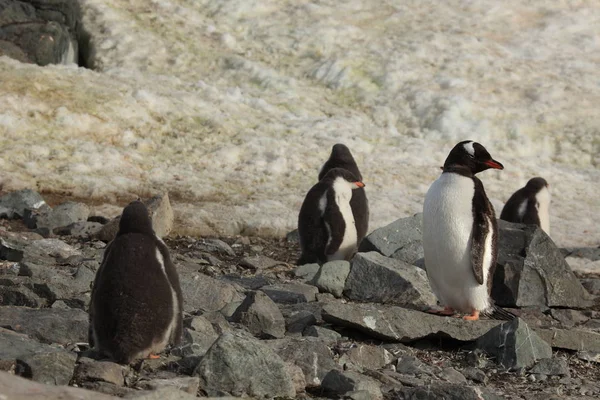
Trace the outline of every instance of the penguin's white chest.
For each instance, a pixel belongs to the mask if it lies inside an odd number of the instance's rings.
[[[545,231],[547,235],[550,235],[550,225],[549,210],[551,198],[550,192],[547,188],[543,188],[537,193],[536,198],[537,203],[536,206],[540,223],[541,228]]]
[[[484,272],[484,284],[479,284],[476,279],[472,268],[471,249],[471,238],[473,226],[473,199],[475,188],[474,181],[470,178],[453,173],[444,173],[431,186],[425,197],[423,213],[423,244],[426,268],[431,287],[442,305],[451,307],[458,311],[470,313],[474,310],[486,310],[489,306],[489,296],[487,290],[487,274]],[[491,236],[486,241],[486,247],[491,240]]]
[[[352,197],[352,191],[348,184],[340,180],[335,181],[333,187],[335,201],[345,225],[340,246],[336,249],[330,249],[335,251],[327,257],[328,261],[339,260],[349,260],[357,250],[357,233],[356,226],[352,210],[350,205],[350,201]],[[328,231],[330,236],[334,230],[328,227]],[[328,248],[332,238],[330,237],[327,244]],[[330,253],[329,249],[326,253]]]

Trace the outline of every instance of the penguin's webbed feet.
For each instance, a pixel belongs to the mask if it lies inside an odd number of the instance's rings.
[[[471,314],[472,315],[467,315],[463,317],[463,320],[475,321],[480,319],[479,318],[480,312],[477,310],[473,310]]]

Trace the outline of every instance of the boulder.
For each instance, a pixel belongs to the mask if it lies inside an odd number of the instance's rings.
[[[173,228],[174,220],[174,213],[171,206],[168,193],[156,196],[144,201],[144,203],[148,209],[152,222],[153,229],[157,236],[161,238],[167,236]]]
[[[350,299],[365,302],[373,302],[395,304],[420,309],[435,305],[437,301],[430,288],[425,271],[419,268],[399,260],[392,259],[375,252],[358,253],[352,261],[351,269],[347,279],[344,291],[344,295]]]
[[[318,326],[312,325],[306,328],[303,332],[303,336],[315,337],[327,344],[334,343],[343,336],[337,332],[333,330]]]
[[[317,287],[322,292],[330,293],[338,298],[342,297],[343,292],[346,280],[350,272],[350,264],[348,261],[340,260],[338,261],[333,261],[323,264],[313,278],[310,283]]]
[[[462,341],[474,341],[495,326],[499,325],[503,321],[488,320],[468,321],[451,317],[443,317],[414,310],[391,306],[379,306],[371,304],[354,304],[330,303],[323,306],[322,316],[325,321],[337,325],[356,329],[378,339],[407,343],[428,337],[451,338]]]
[[[536,306],[574,308],[585,308],[591,304],[588,294],[567,264],[560,251],[542,229],[534,225],[515,224],[499,220],[498,261],[493,283],[492,296],[498,305],[508,307],[517,307]]]
[[[77,382],[93,381],[94,382],[98,381],[105,382],[118,386],[125,386],[125,377],[128,373],[128,367],[109,361],[96,361],[85,357],[80,359],[78,364],[75,370],[74,379]]]
[[[503,367],[512,370],[529,367],[539,360],[552,357],[552,349],[550,345],[541,338],[522,319],[519,318],[502,324],[493,328],[477,340],[476,346],[491,356],[495,358],[497,363]]]
[[[80,309],[60,309],[50,308],[34,309],[23,307],[8,307],[0,307],[0,326],[9,327],[16,332],[24,333],[37,340],[43,343],[55,343],[66,345],[81,342],[87,342],[88,330],[88,314]]]
[[[342,396],[352,392],[364,391],[368,393],[368,398],[374,400],[379,400],[383,399],[383,395],[381,391],[381,385],[379,382],[372,378],[353,371],[347,371],[331,370],[324,378],[321,387],[324,391],[334,394]]]
[[[306,282],[312,281],[315,276],[320,269],[320,265],[316,263],[309,263],[311,264],[306,264],[298,266],[294,272],[294,275],[299,278]]]
[[[367,252],[376,251],[387,257],[398,259],[407,263],[411,264],[424,257],[422,242],[422,214],[418,213],[411,217],[403,218],[395,221],[388,225],[375,230],[366,237],[362,242],[359,249],[360,252]]]
[[[22,378],[6,372],[0,372],[0,398],[13,399],[44,400],[116,400],[117,398],[112,396],[106,395],[97,392],[66,386],[57,386],[47,385]]]
[[[546,359],[541,359],[531,368],[529,372],[533,374],[538,374],[543,375],[550,376],[571,377],[570,373],[568,363],[566,359],[562,358],[548,358]]]
[[[352,365],[360,371],[367,370],[376,370],[384,367],[392,362],[393,358],[392,354],[380,346],[376,346],[364,344],[357,344],[340,357],[338,363],[341,365],[348,364]]]
[[[8,218],[23,218],[26,209],[37,209],[46,204],[44,200],[40,194],[29,189],[22,190],[8,193],[0,197],[0,206],[8,210],[7,215]],[[20,8],[24,10],[29,10],[29,17],[26,14],[25,19],[33,16],[35,12],[28,4],[20,2],[13,2],[12,6],[16,8]],[[2,13],[4,17],[8,9],[4,8]]]
[[[68,385],[72,378],[77,358],[76,353],[65,351],[52,351],[33,354],[19,358],[17,361],[17,368],[18,374],[37,382],[54,385]]]
[[[230,283],[215,279],[203,274],[195,272],[193,273],[179,271],[180,281],[180,285],[182,290],[184,301],[184,311],[188,312],[192,312],[200,310],[205,311],[218,311],[233,301],[242,301],[243,297],[237,290],[236,286]]]
[[[249,292],[244,300],[231,317],[232,322],[238,322],[247,327],[252,334],[260,338],[280,338],[284,336],[285,332],[285,321],[281,312],[277,306],[267,295],[259,291],[254,292]]]
[[[221,395],[225,392],[238,396],[244,395],[260,397],[271,397],[282,396],[295,397],[295,392],[293,382],[287,371],[286,365],[276,353],[267,346],[256,339],[245,334],[240,333],[226,332],[220,336],[202,359],[194,372],[200,377],[201,387],[209,396],[215,395]]]
[[[319,290],[315,287],[310,285],[299,283],[282,283],[262,287],[261,290],[276,303],[291,304],[307,302],[312,302],[316,300],[316,295]]]
[[[306,310],[298,310],[290,313],[285,317],[286,329],[289,334],[299,334],[306,331],[306,329],[316,324],[317,323],[317,319],[313,312]]]
[[[61,204],[52,209],[47,209],[43,212],[40,212],[36,214],[29,219],[28,226],[31,229],[46,229],[50,232],[54,232],[55,229],[65,227],[78,222],[86,222],[90,212],[89,207],[83,203],[71,202],[70,201]]]

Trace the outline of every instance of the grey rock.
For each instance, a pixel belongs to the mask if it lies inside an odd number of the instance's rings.
[[[88,239],[95,236],[102,229],[104,225],[97,222],[82,221],[80,222],[76,222],[64,227],[54,229],[54,233],[58,235],[69,235],[78,238],[84,239]]]
[[[306,264],[298,266],[294,272],[294,275],[299,278],[306,282],[312,281],[312,280],[320,269],[320,265],[316,263],[309,263],[311,264]]]
[[[120,215],[102,226],[98,231],[91,235],[92,240],[99,240],[106,243],[112,241],[115,237],[119,229]]]
[[[486,392],[483,388],[473,387],[462,384],[458,384],[437,382],[432,382],[434,383],[418,387],[409,387],[400,389],[396,394],[398,398],[409,399],[432,400],[444,399],[445,400],[500,400],[502,397]]]
[[[136,383],[137,388],[148,390],[157,390],[163,388],[174,388],[178,390],[195,396],[199,389],[200,381],[199,377],[175,377],[177,378],[163,379],[141,380]],[[165,400],[165,397],[159,398]]]
[[[384,227],[375,230],[364,239],[360,245],[359,252],[365,252],[376,251],[387,257],[398,259],[410,264],[412,264],[419,259],[423,258],[422,235],[422,214],[418,213],[411,217],[400,219]]]
[[[570,373],[568,363],[566,359],[560,358],[550,358],[546,359],[541,359],[530,369],[530,373],[547,375],[548,376],[553,376],[570,377]]]
[[[579,351],[589,351],[600,352],[600,333],[590,331],[582,329],[562,329],[550,328],[548,329],[540,328],[535,330],[537,334],[554,348],[558,348]]]
[[[266,256],[258,254],[258,255],[244,257],[240,262],[241,267],[249,268],[255,270],[263,270],[268,269],[280,264],[280,262],[272,259]]]
[[[225,281],[237,284],[244,288],[248,290],[257,290],[265,286],[270,285],[275,283],[275,279],[263,275],[245,276],[237,276],[233,274],[228,274],[217,278]]]
[[[31,356],[36,354],[45,353],[50,353],[65,350],[56,345],[49,345],[40,343],[26,335],[22,334],[0,327],[0,343],[3,343],[0,347],[0,360],[6,360],[17,359]]]
[[[3,260],[18,262],[23,259],[25,248],[33,242],[30,237],[26,235],[0,230],[0,259]]]
[[[103,381],[86,381],[81,383],[77,383],[80,387],[98,392],[112,396],[116,396],[110,398],[120,398],[138,393],[140,391],[122,386],[118,386],[114,384]]]
[[[589,293],[593,295],[600,296],[600,279],[582,279],[581,282],[584,287]]]
[[[322,292],[327,292],[332,294],[338,298],[342,297],[346,280],[350,272],[350,263],[343,260],[333,261],[325,263],[321,266],[311,282],[314,285]]]
[[[598,363],[600,363],[600,352],[580,351],[577,352],[577,357],[582,360]]]
[[[317,339],[309,337],[299,339],[286,338],[278,340],[268,341],[268,344],[284,361],[292,363],[301,368],[304,374],[307,387],[318,387],[327,373],[333,369],[340,369],[340,366],[335,363],[333,359],[333,354],[327,345]]]
[[[79,222],[86,222],[90,211],[88,206],[82,203],[72,202],[65,202],[46,212],[38,214],[35,218],[35,226],[28,226],[31,228],[47,228],[51,233],[54,229],[64,227]]]
[[[210,312],[206,312],[202,314],[202,317],[209,321],[218,335],[222,334],[222,333],[231,331],[233,329],[223,314],[219,311],[214,311]],[[193,324],[193,319],[192,322]]]
[[[281,284],[275,284],[262,287],[261,290],[276,303],[291,304],[306,302],[311,302],[316,300],[316,294],[319,290],[315,287],[310,285],[299,283],[285,283]]]
[[[327,392],[339,395],[344,395],[351,392],[365,391],[369,393],[371,399],[375,400],[384,398],[380,388],[381,384],[374,379],[356,372],[350,371],[331,370],[324,378],[320,387]]]
[[[48,308],[36,309],[21,307],[8,307],[0,307],[0,326],[7,327],[17,332],[24,333],[44,343],[56,343],[64,345],[80,342],[86,342],[88,331],[88,314],[82,310],[76,309],[52,309]]]
[[[559,250],[548,236],[538,227],[534,225],[515,224],[499,220],[499,250],[497,266],[493,283],[492,296],[498,305],[510,307],[540,306],[574,308],[584,308],[590,305],[589,295],[574,274]]]
[[[215,239],[205,238],[207,239],[202,239],[195,243],[194,246],[197,250],[204,251],[211,253],[224,254],[233,257],[235,256],[235,251],[226,243],[219,239]]]
[[[318,326],[314,325],[310,325],[303,331],[303,335],[306,336],[315,337],[327,344],[334,343],[343,336],[337,332],[333,330]]]
[[[81,251],[78,250],[61,240],[49,238],[50,239],[42,239],[33,241],[30,245],[25,248],[24,255],[24,260],[35,260],[41,257],[47,256],[54,258],[66,259],[72,256],[76,256],[81,255]]]
[[[438,377],[445,381],[456,384],[467,383],[467,379],[462,373],[451,367],[443,368],[442,371],[437,374]]]
[[[260,338],[280,338],[284,336],[285,332],[285,321],[281,312],[275,303],[263,292],[258,291],[248,293],[245,299],[232,316],[231,320],[242,324],[247,327],[252,334]]]
[[[354,257],[349,275],[346,281],[344,295],[353,300],[368,302],[388,303],[416,308],[424,308],[436,304],[436,299],[430,288],[425,271],[402,261],[388,258],[376,252],[359,253]]]
[[[299,333],[305,332],[308,328],[317,323],[317,320],[313,312],[306,310],[300,310],[290,313],[285,319],[286,329],[289,334]]]
[[[180,272],[180,283],[184,300],[184,311],[191,312],[199,310],[208,311],[216,311],[220,310],[232,301],[241,301],[243,298],[234,285],[220,280],[215,279],[200,273]]]
[[[348,363],[358,368],[359,371],[368,370],[376,370],[382,368],[386,365],[390,364],[393,360],[393,356],[386,350],[382,347],[364,344],[357,344],[340,357],[339,362],[340,366]]]
[[[277,354],[264,344],[250,336],[239,333],[223,333],[202,359],[195,372],[200,378],[202,388],[210,395],[217,395],[225,392],[239,396],[244,394],[257,397],[296,396],[292,380],[287,371],[285,364]]]
[[[0,197],[0,205],[11,211],[11,216],[8,218],[22,218],[24,215],[25,209],[37,209],[46,204],[44,200],[40,194],[30,189],[22,190],[8,193]],[[30,10],[29,15],[24,18],[28,18],[32,16],[30,7],[21,2],[14,2],[13,5],[20,8],[19,3],[25,8]],[[2,13],[3,17],[5,15],[6,7]],[[18,21],[10,21],[14,23]]]
[[[462,370],[462,374],[468,379],[473,381],[477,383],[483,383],[484,385],[487,384],[488,378],[484,371],[478,368],[472,367],[467,367]]]
[[[125,377],[128,373],[128,368],[110,361],[96,361],[86,358],[81,358],[75,370],[74,379],[77,382],[92,381],[100,381],[110,383],[119,386],[124,386],[125,382]]]
[[[59,385],[68,385],[73,375],[77,354],[66,351],[54,351],[48,352],[38,353],[18,358],[17,365],[18,374],[24,377],[32,379],[34,381],[46,384]]]
[[[551,312],[552,317],[560,322],[563,327],[567,328],[571,328],[577,325],[580,325],[588,321],[591,318],[582,312],[578,310],[566,309],[552,309]]]
[[[4,278],[0,278],[0,305],[7,306],[42,307],[48,306],[50,302],[46,299],[39,296],[33,289],[33,285],[30,278],[18,276],[19,277]]]
[[[396,372],[400,374],[407,375],[413,375],[417,376],[426,375],[430,375],[434,372],[432,368],[426,364],[422,362],[417,358],[413,356],[407,355],[403,355],[396,360]]]
[[[286,241],[289,243],[299,243],[299,233],[297,229],[294,230],[286,234]]]
[[[165,386],[149,391],[136,391],[128,394],[123,397],[129,399],[144,400],[192,400],[197,399],[196,395],[188,393],[173,386]],[[237,399],[238,398],[226,397],[220,397],[219,400]],[[215,398],[203,398],[206,400]]]
[[[521,319],[518,318],[512,321],[507,322],[493,328],[488,332],[477,340],[476,347],[496,358],[496,362],[505,368],[515,370],[533,365],[538,360],[552,357],[552,349],[550,345],[541,338]]]
[[[174,222],[174,213],[171,206],[168,193],[164,193],[164,194],[153,197],[144,201],[144,203],[148,209],[152,222],[153,229],[157,236],[161,238],[167,236],[172,231]]]
[[[179,357],[193,356],[191,355],[200,356],[204,355],[220,335],[215,330],[211,322],[205,316],[198,316],[193,318],[190,322],[191,329],[184,328],[183,340],[183,344],[172,349],[169,353]]]
[[[305,392],[306,386],[306,381],[304,373],[301,368],[296,365],[289,362],[285,362],[288,375],[292,378],[294,389],[297,394]]]
[[[600,260],[600,247],[582,247],[580,248],[561,248],[560,250],[564,257],[584,258],[592,261],[596,261]]]
[[[392,306],[377,306],[370,304],[353,304],[331,303],[323,306],[322,316],[325,321],[336,325],[349,327],[363,332],[375,338],[406,343],[427,337],[448,337],[462,341],[471,341],[475,340],[495,326],[503,322],[492,320],[466,321],[450,317],[442,317],[413,310]]]
[[[240,305],[244,302],[242,301],[235,300],[227,304],[220,310],[219,310],[222,315],[226,318],[231,318]]]
[[[27,379],[19,377],[9,373],[4,372],[0,372],[0,396],[7,399],[48,400],[114,400],[117,398],[96,392],[67,386],[59,386],[47,385]]]

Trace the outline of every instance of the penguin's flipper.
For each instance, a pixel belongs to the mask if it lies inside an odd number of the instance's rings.
[[[343,241],[346,225],[343,217],[339,210],[330,206],[331,202],[330,202],[326,211],[323,217],[323,221],[326,227],[329,238],[325,251],[325,255],[331,255],[337,252]]]
[[[527,224],[531,224],[539,226],[541,226],[541,224],[538,213],[538,203],[535,201],[529,201],[528,204],[526,211],[523,217],[522,223]]]
[[[486,215],[491,209],[491,215],[494,215],[493,207],[485,194],[482,182],[478,178],[473,177],[475,184],[475,191],[472,204],[473,212],[473,225],[471,239],[471,254],[472,268],[476,279],[479,284],[484,284],[484,261],[486,249],[486,240],[488,235],[493,235],[493,228],[489,219]],[[495,257],[491,257],[491,258],[495,264]]]

